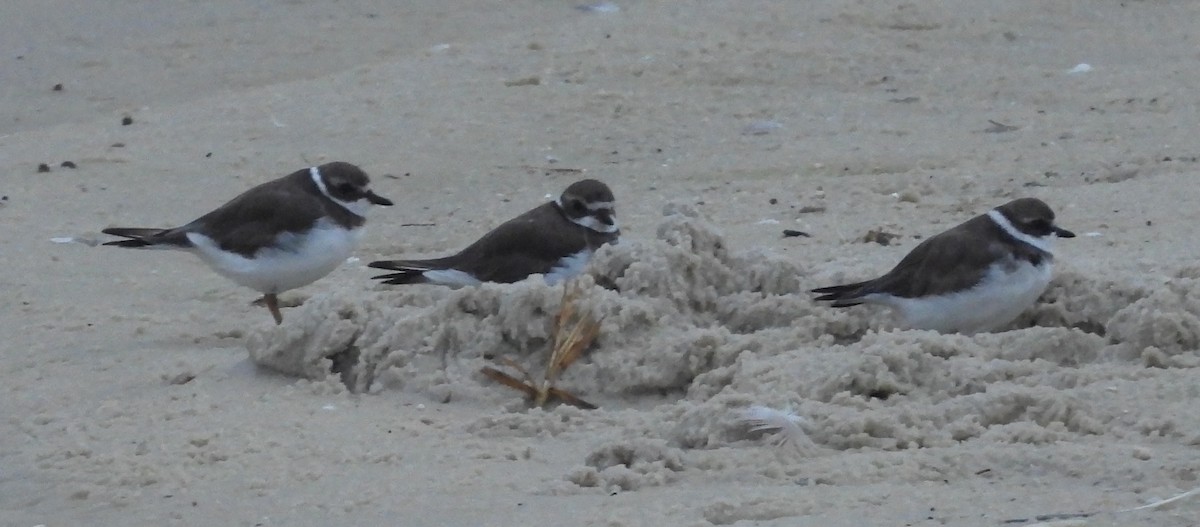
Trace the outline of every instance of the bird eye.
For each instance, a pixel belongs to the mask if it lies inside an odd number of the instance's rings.
[[[1030,222],[1029,225],[1032,231],[1039,234],[1047,234],[1051,232],[1052,228],[1051,222],[1047,220],[1043,219],[1038,219]]]
[[[576,200],[572,202],[571,207],[573,211],[577,212],[582,213],[586,211],[586,205],[581,201]]]
[[[354,193],[355,189],[353,185],[349,183],[341,183],[336,186],[336,190],[341,194],[346,195],[350,195]]]

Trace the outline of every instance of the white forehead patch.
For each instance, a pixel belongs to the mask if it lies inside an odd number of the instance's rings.
[[[1004,215],[998,211],[993,209],[987,213],[987,216],[1003,230],[1014,238],[1025,243],[1048,253],[1052,253],[1052,238],[1050,234],[1044,237],[1035,237],[1016,229]]]

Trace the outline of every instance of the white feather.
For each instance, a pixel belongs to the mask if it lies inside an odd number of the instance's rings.
[[[756,405],[741,410],[739,414],[739,421],[749,426],[748,432],[777,432],[780,436],[774,441],[778,447],[789,443],[794,447],[801,450],[815,446],[802,427],[806,422],[803,418],[793,413],[790,409],[781,411],[769,407]]]

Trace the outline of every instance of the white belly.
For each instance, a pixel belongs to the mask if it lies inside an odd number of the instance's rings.
[[[195,247],[194,252],[218,273],[241,285],[251,288],[265,294],[275,294],[307,285],[328,274],[349,257],[357,246],[362,228],[347,230],[328,220],[320,220],[311,231],[302,235],[287,233],[280,236],[274,246],[261,249],[251,258],[219,250],[215,242],[208,237],[190,232],[188,237]]]
[[[547,284],[552,285],[568,280],[580,274],[586,267],[592,254],[591,250],[585,249],[573,255],[562,258],[555,267],[545,274],[544,278]]]
[[[466,272],[454,269],[437,269],[422,272],[422,276],[431,283],[450,286],[456,288],[466,286],[472,286],[479,285],[483,282],[472,275]]]
[[[1009,323],[1035,303],[1048,286],[1052,273],[1051,261],[1043,261],[1041,267],[1022,261],[1010,271],[1006,271],[1005,266],[995,265],[978,285],[969,290],[952,294],[920,299],[909,299],[892,297],[872,299],[898,310],[906,325],[915,329],[928,329],[944,333],[957,332],[967,334],[994,330]]]
[[[591,257],[592,251],[585,249],[573,255],[561,258],[558,263],[542,277],[548,285],[554,285],[577,276],[584,270]],[[425,279],[432,283],[457,287],[478,285],[482,283],[479,279],[463,271],[455,269],[426,270],[421,274]]]

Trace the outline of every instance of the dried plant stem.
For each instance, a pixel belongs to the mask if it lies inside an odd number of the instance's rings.
[[[576,282],[565,286],[560,308],[555,318],[553,333],[553,345],[543,378],[540,383],[534,381],[529,372],[513,361],[505,358],[498,359],[501,363],[521,373],[522,380],[495,368],[484,367],[481,371],[484,375],[502,384],[523,392],[531,399],[534,407],[543,407],[553,399],[585,409],[593,409],[597,407],[556,386],[557,381],[562,372],[579,359],[599,334],[600,322],[589,315],[578,313],[576,302],[582,291]]]

